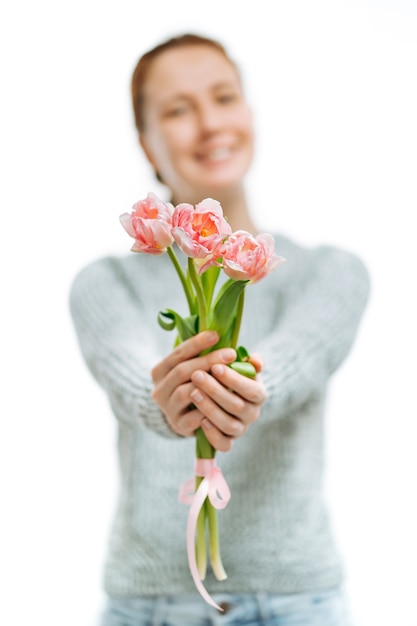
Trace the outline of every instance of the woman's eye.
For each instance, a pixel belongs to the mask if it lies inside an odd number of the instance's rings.
[[[183,104],[185,105],[179,105],[171,108],[166,112],[166,116],[169,117],[179,117],[187,113],[189,109],[188,105]]]
[[[220,103],[227,104],[233,102],[237,100],[237,94],[233,93],[223,93],[225,94],[221,94],[218,96],[218,100]]]

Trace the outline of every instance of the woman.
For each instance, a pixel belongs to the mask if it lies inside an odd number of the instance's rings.
[[[369,279],[361,260],[348,252],[325,246],[308,249],[276,234],[276,250],[288,260],[285,266],[246,290],[245,310],[240,337],[243,344],[261,356],[265,364],[261,375],[261,358],[254,359],[259,375],[251,381],[226,366],[237,356],[230,348],[199,356],[206,348],[216,345],[217,336],[204,331],[172,350],[172,336],[160,330],[155,322],[155,312],[168,306],[176,310],[184,309],[184,299],[167,256],[130,255],[97,260],[79,273],[71,290],[71,309],[83,355],[97,381],[105,389],[118,422],[121,486],[105,571],[105,589],[109,599],[102,624],[106,626],[245,624],[338,626],[347,622],[343,598],[343,567],[333,539],[322,492],[324,408],[328,380],[350,351],[368,298]],[[133,108],[141,147],[174,205],[185,202],[195,205],[208,196],[219,200],[233,230],[244,229],[257,234],[248,206],[243,181],[253,159],[254,136],[252,115],[244,96],[238,70],[218,41],[186,34],[161,44],[140,58],[132,79]],[[188,568],[185,547],[186,507],[176,502],[177,487],[189,476],[194,452],[194,432],[201,426],[211,444],[220,452],[219,462],[232,491],[232,500],[220,516],[222,556],[229,578],[219,583],[209,572],[204,586],[224,610],[221,614],[197,595]]]

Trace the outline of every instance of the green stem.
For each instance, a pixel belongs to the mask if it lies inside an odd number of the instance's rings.
[[[201,508],[197,521],[196,532],[196,563],[200,579],[204,580],[206,575],[207,567],[207,559],[206,536],[206,500]],[[203,477],[196,477],[196,491],[203,480]]]
[[[201,427],[197,429],[196,434],[196,457],[203,459],[210,459],[215,457],[216,450],[214,448],[208,441]]]
[[[215,287],[220,273],[220,267],[216,266],[212,266],[201,275],[201,280],[204,292],[207,305],[208,309],[211,305],[212,299],[214,292]]]
[[[207,510],[208,505],[210,504],[207,498],[206,498],[200,511],[197,522],[196,535],[196,559],[199,575],[201,580],[204,580],[206,574],[207,566],[206,530]],[[207,440],[203,430],[200,427],[196,432],[196,458],[214,458],[215,450]],[[196,476],[196,492],[204,477]]]
[[[230,344],[230,347],[236,349],[238,342],[238,340],[243,313],[245,292],[245,289],[243,289],[240,294],[238,301],[237,307],[237,311]]]
[[[200,579],[204,580],[206,574],[207,564],[206,529],[206,521],[208,524],[210,560],[214,574],[218,580],[225,580],[227,576],[221,560],[218,526],[217,511],[210,502],[208,498],[206,498],[200,511],[197,522],[196,537],[196,561]],[[203,288],[202,282],[196,271],[193,259],[189,258],[188,263],[189,275],[195,289],[198,304],[199,322],[199,331],[207,329],[207,308],[211,299],[212,292],[209,296],[207,303],[207,295]],[[196,432],[196,458],[211,459],[215,457],[216,451],[207,439],[203,430],[200,427]],[[202,477],[196,476],[196,491],[203,480]],[[240,311],[239,324],[242,316],[242,311]],[[213,282],[213,288],[218,276]]]
[[[195,309],[194,294],[193,294],[189,284],[176,255],[172,247],[168,247],[167,250],[169,256],[176,270],[182,284],[187,300],[189,308],[190,314],[195,314]]]
[[[188,258],[188,266],[190,277],[196,292],[197,300],[198,304],[199,322],[199,331],[206,330],[207,326],[207,308],[205,295],[202,286],[200,278],[198,275],[192,258]]]
[[[218,516],[217,511],[207,497],[198,517],[197,525],[196,558],[200,579],[204,579],[207,566],[207,559],[205,539],[206,537],[206,519],[208,523],[210,560],[214,574],[217,580],[224,580],[228,577],[223,566],[220,551],[220,546],[218,524]],[[196,454],[197,458],[214,458],[216,453],[215,449],[207,440],[203,430],[200,427],[196,432]],[[202,477],[196,477],[196,491],[202,480]]]
[[[208,499],[206,502],[209,533],[210,563],[211,562],[213,572],[217,580],[221,581],[226,579],[227,575],[223,566],[220,551],[220,546],[218,524],[218,518],[217,511]]]

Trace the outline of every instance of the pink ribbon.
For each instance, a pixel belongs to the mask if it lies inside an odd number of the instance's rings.
[[[200,594],[207,603],[221,611],[224,609],[217,605],[208,593],[201,581],[198,571],[195,552],[195,536],[198,516],[207,496],[212,504],[216,509],[222,509],[226,507],[230,499],[231,495],[230,490],[220,468],[216,467],[216,459],[195,459],[195,476],[204,477],[196,492],[195,489],[195,478],[188,479],[181,487],[178,498],[180,502],[191,505],[190,508],[187,523],[187,551],[189,567],[196,587]]]

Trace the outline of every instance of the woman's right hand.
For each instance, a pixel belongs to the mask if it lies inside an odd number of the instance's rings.
[[[163,412],[168,423],[172,430],[179,435],[186,437],[193,436],[196,430],[200,427],[203,417],[202,413],[193,406],[191,394],[196,388],[191,381],[192,374],[197,370],[210,371],[214,364],[231,364],[236,358],[236,351],[231,348],[223,348],[201,355],[200,353],[213,347],[219,340],[218,334],[214,331],[203,331],[180,344],[151,370],[151,374],[154,385],[152,396]]]

